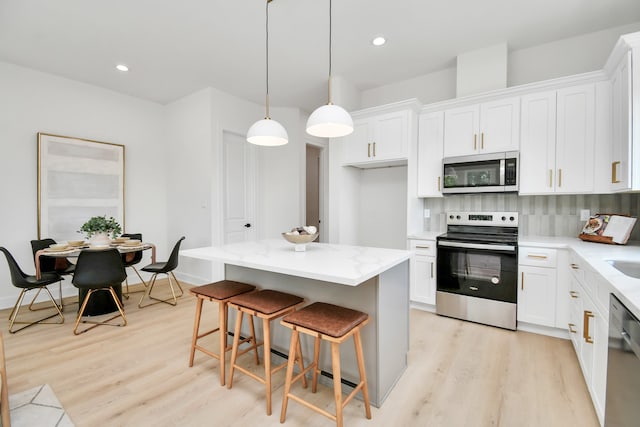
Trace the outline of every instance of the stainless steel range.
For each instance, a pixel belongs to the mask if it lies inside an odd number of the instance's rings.
[[[437,238],[437,277],[436,310],[437,314],[514,330],[516,329],[517,293],[517,267],[518,212],[449,212],[447,216],[447,232]]]

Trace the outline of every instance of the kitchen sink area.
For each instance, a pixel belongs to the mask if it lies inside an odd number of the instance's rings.
[[[616,269],[627,276],[640,279],[640,261],[618,260],[605,260],[610,264]]]

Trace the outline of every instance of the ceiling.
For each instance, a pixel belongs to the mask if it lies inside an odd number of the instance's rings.
[[[265,93],[265,0],[0,0],[0,60],[62,76],[164,104],[209,86],[261,104]],[[458,54],[506,41],[510,51],[564,38],[640,21],[640,0],[333,0],[333,74],[341,76],[361,91],[453,66]],[[270,105],[299,107],[309,112],[326,101],[328,66],[328,0],[275,0],[269,5],[270,81]],[[383,47],[373,47],[369,41],[377,34],[384,34],[389,42]],[[130,67],[129,73],[118,72],[114,66],[122,62]]]

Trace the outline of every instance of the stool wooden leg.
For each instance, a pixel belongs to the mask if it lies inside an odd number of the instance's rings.
[[[291,388],[291,384],[293,373],[294,361],[296,350],[296,348],[300,348],[299,338],[299,334],[297,330],[293,328],[289,352],[289,357],[287,367],[284,390],[281,413],[280,422],[283,423],[285,422],[288,402],[288,396]]]
[[[234,369],[235,364],[239,345],[240,333],[243,316],[243,312],[237,309],[236,323],[234,333],[234,337],[231,357],[230,364],[229,379],[227,387],[230,389],[232,388]]]
[[[317,389],[317,385],[319,369],[319,359],[321,340],[320,336],[316,336],[314,344],[314,353],[313,366],[314,364],[312,379],[312,393],[316,393]]]
[[[266,407],[267,415],[271,415],[272,411],[271,398],[271,360],[270,353],[271,349],[270,334],[270,321],[267,319],[263,319],[264,351],[265,377],[266,399]]]
[[[297,344],[297,360],[299,365],[300,371],[301,372],[303,372],[305,368],[304,369],[304,364],[300,340],[298,335]],[[303,375],[302,378],[303,388],[307,388],[308,386],[306,376]],[[296,330],[296,334],[298,334],[297,332]],[[288,356],[291,357],[291,355]]]
[[[251,338],[249,342],[251,344],[253,344],[254,354],[254,358],[257,366],[260,362],[258,353],[257,342],[254,325],[254,321],[253,316],[249,316],[249,324],[250,328]]]
[[[225,365],[227,341],[227,305],[225,301],[220,301],[218,305],[219,315],[219,321],[218,325],[219,329],[219,360],[220,382],[221,386],[225,386]]]
[[[362,388],[363,398],[365,406],[365,413],[367,419],[371,419],[371,411],[368,391],[368,387],[364,362],[362,346],[361,341],[360,330],[358,329],[354,335],[354,341],[357,360],[360,378],[361,383],[363,383]]]
[[[196,310],[195,314],[194,327],[192,342],[191,346],[189,363],[189,367],[193,366],[195,350],[199,328],[201,316],[201,312],[203,304],[203,298],[197,298]]]
[[[340,344],[332,341],[331,346],[332,368],[334,388],[334,395],[336,410],[336,417],[337,427],[343,427],[343,409],[342,400],[341,379],[340,352],[339,348]]]

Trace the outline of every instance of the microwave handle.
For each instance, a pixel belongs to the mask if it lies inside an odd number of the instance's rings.
[[[500,159],[500,163],[499,182],[500,186],[504,186],[505,184],[505,175],[506,171],[505,169],[506,159],[502,158],[504,159]]]

